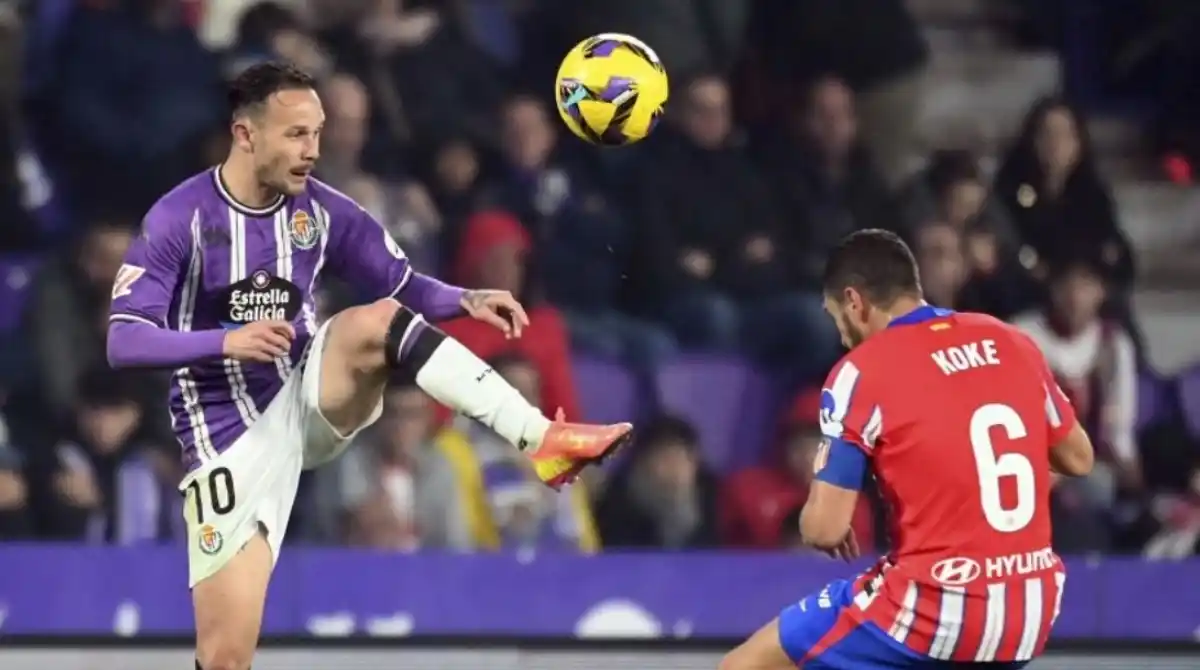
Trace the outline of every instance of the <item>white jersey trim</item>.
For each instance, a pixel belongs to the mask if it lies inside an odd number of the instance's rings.
[[[179,386],[184,407],[193,436],[196,456],[201,465],[217,457],[201,403],[193,374],[187,366],[174,371],[174,382]],[[190,225],[190,233],[192,245],[191,256],[184,281],[180,290],[180,302],[176,328],[179,332],[188,332],[192,330],[194,319],[196,302],[200,287],[202,270],[202,252],[200,222],[200,210],[195,209]],[[173,425],[176,420],[172,414]]]

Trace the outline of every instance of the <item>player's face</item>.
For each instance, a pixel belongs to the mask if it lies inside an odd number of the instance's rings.
[[[1068,170],[1078,161],[1080,150],[1080,142],[1075,118],[1067,108],[1058,108],[1047,112],[1043,119],[1035,141],[1039,158],[1047,169],[1057,172]]]
[[[838,299],[831,296],[826,296],[824,302],[824,308],[834,321],[841,337],[841,342],[847,349],[851,349],[859,345],[866,339],[868,331],[868,323],[866,319],[866,306],[857,292],[851,289],[843,299]]]
[[[546,112],[542,105],[536,100],[523,98],[510,103],[505,111],[502,138],[505,153],[509,161],[518,167],[528,169],[537,169],[543,166],[554,147],[555,135]]]
[[[307,89],[281,91],[270,98],[261,114],[255,119],[252,137],[257,179],[264,186],[292,196],[302,193],[320,152],[319,141],[325,117],[320,100],[315,91]]]
[[[1089,272],[1077,271],[1061,279],[1052,289],[1052,299],[1059,318],[1074,328],[1081,328],[1096,318],[1106,297],[1104,284],[1099,278]]]
[[[731,95],[726,83],[719,78],[705,78],[694,83],[686,96],[682,121],[693,141],[702,147],[714,148],[726,143],[732,128],[732,110]]]

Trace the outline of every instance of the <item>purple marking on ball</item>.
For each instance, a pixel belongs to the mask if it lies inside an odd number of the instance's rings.
[[[600,57],[605,58],[611,56],[613,52],[624,43],[616,40],[602,40],[591,46],[588,53],[588,57]]]
[[[634,85],[634,79],[626,77],[610,77],[604,88],[599,95],[599,99],[608,103],[612,103],[620,96],[631,90]]]

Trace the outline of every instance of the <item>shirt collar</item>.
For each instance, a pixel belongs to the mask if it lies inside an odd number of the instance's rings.
[[[949,316],[956,313],[952,310],[940,308],[931,305],[925,304],[907,313],[895,318],[889,322],[888,327],[918,324],[935,319]]]

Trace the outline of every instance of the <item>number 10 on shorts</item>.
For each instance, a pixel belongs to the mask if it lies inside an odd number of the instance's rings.
[[[185,489],[186,504],[192,505],[195,517],[195,525],[199,529],[198,544],[201,551],[210,555],[220,552],[224,543],[223,535],[210,523],[211,517],[218,517],[226,515],[234,509],[236,502],[235,488],[231,471],[225,467],[217,467],[205,475],[201,475],[192,480]]]

